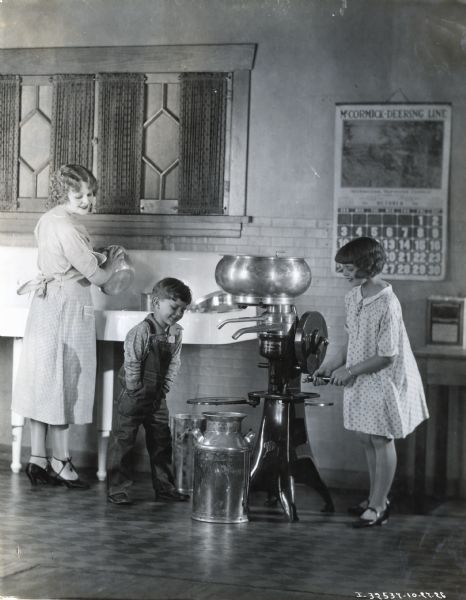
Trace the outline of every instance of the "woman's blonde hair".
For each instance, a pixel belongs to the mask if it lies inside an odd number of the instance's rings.
[[[53,206],[57,204],[62,204],[66,202],[68,193],[70,190],[78,192],[83,182],[88,184],[89,187],[95,194],[97,190],[97,181],[93,174],[86,168],[80,165],[72,164],[67,164],[60,167],[51,177],[50,196],[50,202]]]

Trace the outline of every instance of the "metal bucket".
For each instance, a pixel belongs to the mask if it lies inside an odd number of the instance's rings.
[[[248,502],[250,459],[250,445],[241,433],[241,423],[246,414],[233,412],[223,413],[203,413],[206,420],[206,430],[204,435],[195,431],[193,499],[192,516],[193,520],[222,523],[240,523],[248,520]]]
[[[144,292],[140,294],[140,307],[141,311],[153,312],[152,311],[152,293],[150,292]]]
[[[171,426],[173,442],[173,461],[175,484],[177,491],[184,494],[191,494],[193,490],[194,458],[194,443],[193,430],[203,430],[205,421],[204,416],[199,416],[181,413],[174,415],[171,420]]]

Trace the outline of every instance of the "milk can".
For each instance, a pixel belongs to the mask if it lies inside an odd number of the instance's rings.
[[[181,413],[175,415],[172,419],[171,425],[173,441],[173,460],[175,483],[177,491],[184,494],[191,494],[193,488],[194,444],[193,430],[202,430],[205,422],[205,417]]]
[[[234,412],[214,413],[203,413],[206,420],[206,428],[204,436],[199,430],[194,432],[196,440],[194,452],[194,472],[192,518],[201,521],[224,523],[240,523],[248,520],[248,503],[250,456],[250,445],[253,436],[252,432],[243,437],[241,430],[241,423],[247,414]]]

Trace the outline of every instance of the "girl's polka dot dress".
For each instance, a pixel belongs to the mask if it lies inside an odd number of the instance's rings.
[[[350,367],[375,355],[395,357],[394,362],[387,367],[375,373],[358,376],[353,384],[344,388],[344,425],[346,429],[393,438],[403,438],[415,429],[421,422],[429,417],[422,382],[403,321],[401,306],[390,284],[374,296],[363,298],[360,286],[355,287],[345,296],[346,316],[346,327],[349,337],[346,366]]]

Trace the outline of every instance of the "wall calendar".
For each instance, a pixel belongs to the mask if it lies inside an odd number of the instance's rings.
[[[336,106],[334,212],[334,255],[338,248],[357,236],[369,236],[378,239],[385,247],[387,258],[384,273],[388,279],[440,280],[445,278],[447,239],[447,211],[451,124],[451,106],[446,104],[395,104],[340,105]]]

